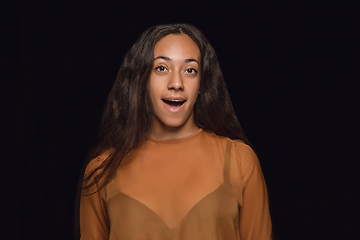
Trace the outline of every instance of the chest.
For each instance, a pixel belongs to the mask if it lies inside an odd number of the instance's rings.
[[[236,234],[239,216],[239,206],[225,170],[226,161],[224,151],[212,148],[208,148],[206,144],[199,144],[197,148],[189,147],[183,144],[175,147],[158,148],[154,147],[139,151],[121,165],[114,179],[107,187],[106,203],[110,224],[110,229],[125,239],[134,235],[125,236],[130,229],[144,229],[136,232],[140,239],[237,239],[229,236],[218,237],[218,234]],[[166,234],[159,237],[158,234]],[[138,239],[132,237],[128,239]]]
[[[147,205],[147,202],[142,202],[120,191],[114,182],[108,185],[106,203],[110,226],[110,235],[117,239],[185,239],[189,240],[194,239],[238,239],[239,211],[238,204],[231,188],[226,183],[222,183],[218,188],[204,196],[189,209],[180,216],[175,213],[184,211],[180,206],[164,207],[174,216],[163,215],[162,212]],[[119,238],[114,236],[120,236]]]
[[[145,205],[159,216],[168,226],[173,227],[177,225],[195,205],[199,203],[203,198],[217,190],[223,182],[223,173],[222,169],[223,161],[201,156],[191,156],[184,154],[157,155],[145,154],[141,154],[128,163],[124,164],[120,167],[115,180],[115,184],[120,192]]]

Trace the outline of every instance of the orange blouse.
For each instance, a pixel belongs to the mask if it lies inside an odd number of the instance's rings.
[[[219,240],[270,240],[272,229],[269,210],[267,190],[259,162],[254,152],[249,146],[238,140],[231,140],[200,129],[187,138],[163,141],[147,138],[140,147],[123,161],[116,174],[105,187],[98,192],[89,196],[87,191],[83,191],[80,206],[80,227],[82,240],[116,240],[120,239],[133,240],[190,240],[194,239]],[[109,153],[105,153],[88,164],[87,172],[92,170],[107,157]]]

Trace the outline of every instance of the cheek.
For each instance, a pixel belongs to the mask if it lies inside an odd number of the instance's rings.
[[[149,96],[151,103],[152,107],[154,107],[154,105],[156,97],[155,98],[156,93],[152,90],[154,89],[149,89]]]
[[[155,85],[153,79],[152,81],[150,77],[147,88],[149,96],[151,101],[155,98],[156,94],[156,87],[153,85]]]
[[[196,83],[192,86],[191,95],[194,100],[196,100],[198,96],[200,93],[200,83]]]
[[[156,112],[159,108],[161,103],[160,98],[160,89],[153,85],[149,85],[148,87],[148,91],[151,109]]]

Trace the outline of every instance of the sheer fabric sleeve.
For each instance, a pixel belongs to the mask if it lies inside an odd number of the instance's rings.
[[[242,186],[242,204],[240,210],[239,228],[240,232],[240,240],[267,240],[272,239],[272,227],[269,209],[268,194],[264,178],[258,158],[251,147],[243,143],[237,142],[235,145],[235,152],[240,170]]]
[[[81,240],[109,240],[109,223],[106,209],[105,196],[105,187],[101,190],[94,193],[97,189],[97,185],[93,187],[82,191],[82,195],[80,201],[80,224]],[[85,175],[95,168],[99,164],[100,158],[96,160],[92,160],[85,171]]]

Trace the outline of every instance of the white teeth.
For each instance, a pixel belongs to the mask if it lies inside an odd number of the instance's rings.
[[[181,106],[185,101],[184,99],[184,101],[175,99],[170,100],[166,99],[162,99],[164,103],[169,104],[176,104]]]
[[[173,100],[163,99],[163,101],[171,102],[180,103],[185,101],[177,100]]]

